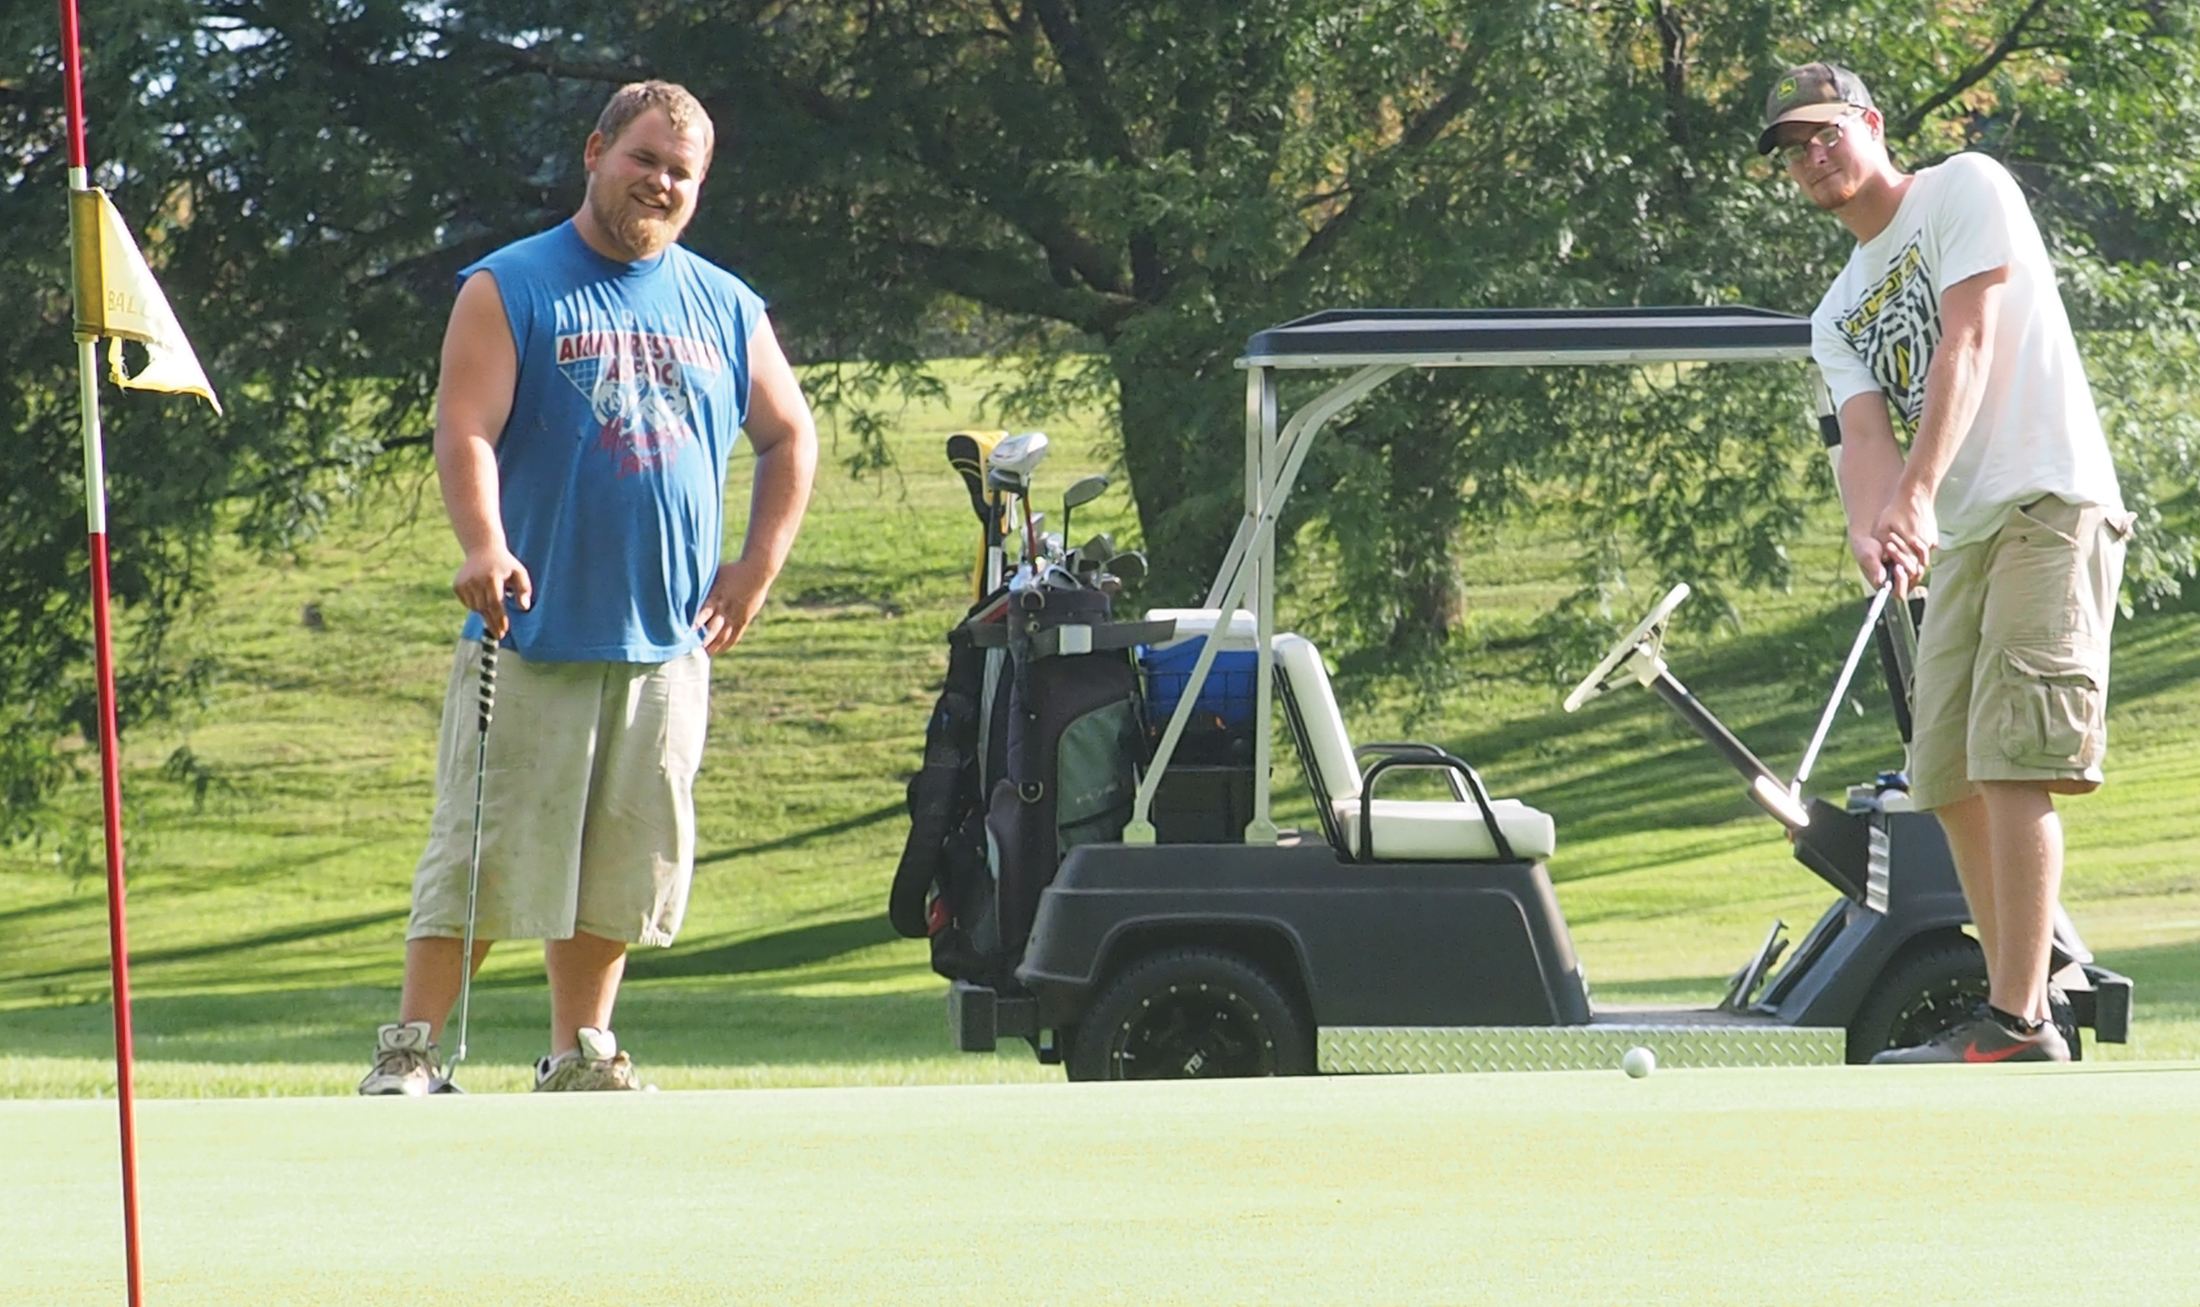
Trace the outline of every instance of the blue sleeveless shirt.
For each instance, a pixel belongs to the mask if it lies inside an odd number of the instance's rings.
[[[479,270],[493,274],[518,351],[518,377],[512,408],[497,446],[502,521],[510,550],[526,566],[534,587],[531,610],[507,601],[512,627],[504,643],[530,660],[660,663],[684,655],[702,644],[694,624],[720,562],[725,471],[749,401],[748,337],[764,316],[764,302],[740,279],[675,244],[651,260],[627,264],[597,254],[568,223],[507,246],[459,272],[459,283]],[[466,623],[466,639],[479,639],[483,627],[477,614]]]

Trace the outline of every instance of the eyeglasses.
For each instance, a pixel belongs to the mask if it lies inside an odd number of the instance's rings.
[[[1808,157],[1812,145],[1829,151],[1838,144],[1844,135],[1846,123],[1853,120],[1858,116],[1852,113],[1830,123],[1802,141],[1776,146],[1775,153],[1785,165],[1792,166],[1804,162]]]

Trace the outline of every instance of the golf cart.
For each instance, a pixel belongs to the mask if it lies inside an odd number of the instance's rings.
[[[1320,652],[1303,637],[1274,629],[1275,528],[1308,451],[1328,423],[1407,368],[1810,361],[1808,319],[1744,307],[1573,311],[1331,311],[1254,334],[1239,365],[1247,372],[1245,515],[1202,605],[1125,622],[1052,582],[1044,538],[1031,533],[1027,564],[959,629],[971,658],[995,650],[965,716],[993,726],[993,744],[959,763],[993,801],[961,880],[898,876],[893,916],[905,933],[931,932],[956,1046],[978,1052],[1019,1037],[1074,1079],[1610,1067],[1635,1045],[1676,1066],[1836,1063],[1925,1040],[1984,1000],[1984,966],[1937,819],[1911,810],[1899,773],[1845,791],[1839,802],[1805,797],[1801,786],[1868,640],[1877,642],[1905,740],[1916,608],[1876,597],[1802,768],[1783,781],[1674,678],[1663,657],[1664,630],[1688,589],[1675,586],[1569,697],[1566,708],[1627,682],[1655,692],[1740,772],[1751,798],[1787,831],[1796,858],[1838,896],[1793,947],[1777,922],[1710,1009],[1628,1009],[1594,1005],[1545,865],[1558,845],[1552,816],[1491,792],[1471,763],[1429,743],[1355,744],[1339,711]],[[2128,1025],[2131,982],[2099,967],[2059,910],[2053,961],[2058,1021],[2120,1043]],[[1271,715],[1279,702],[1318,816],[1317,831],[1279,830],[1271,817]],[[1051,690],[1033,679],[1083,664],[1118,678],[1104,695],[1041,722]],[[1129,739],[1111,713],[1129,683],[1137,759],[1128,770],[1072,772],[1101,743]],[[1284,421],[1277,377],[1286,370],[1350,370]],[[1398,771],[1440,772],[1452,796],[1442,801],[1376,797],[1380,783]],[[1823,384],[1816,385],[1824,444],[1837,460],[1840,440]],[[946,695],[928,742],[927,765],[948,755]],[[998,760],[1004,728],[1024,751],[1023,772]],[[1054,800],[1035,835],[1013,822]],[[1124,800],[1112,826],[1093,826],[1114,796]],[[1020,483],[1029,533],[1029,468]]]

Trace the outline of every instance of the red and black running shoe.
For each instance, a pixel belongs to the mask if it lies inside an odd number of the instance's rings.
[[[2070,1062],[2068,1043],[2053,1022],[2043,1022],[2029,1034],[2013,1031],[1989,1012],[1983,1011],[1953,1026],[1923,1044],[1912,1047],[1882,1051],[1871,1059],[1873,1064],[1989,1064],[2007,1062]]]

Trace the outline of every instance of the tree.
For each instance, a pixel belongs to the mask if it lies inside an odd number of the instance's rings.
[[[577,202],[579,137],[610,87],[643,74],[684,80],[720,121],[720,152],[690,244],[751,276],[801,357],[861,362],[828,377],[848,395],[902,378],[943,313],[980,310],[1031,368],[1019,403],[1094,393],[1113,403],[1161,598],[1191,594],[1212,568],[1237,518],[1242,384],[1231,364],[1249,333],[1319,307],[1742,302],[1805,311],[1845,257],[1846,237],[1750,152],[1764,92],[1785,63],[1823,54],[1866,72],[1912,165],[1973,145],[2003,157],[2033,196],[2086,331],[2131,498],[2148,520],[2130,575],[2141,598],[2194,571],[2194,247],[2200,244],[2200,108],[2194,0],[1973,0],[1920,7],[1883,0],[1275,0],[1256,6],[1192,0],[705,0],[676,4],[557,0],[137,0],[103,13],[92,98],[125,211],[153,229],[172,289],[241,411],[218,429],[189,417],[133,418],[123,440],[164,467],[157,483],[117,487],[117,545],[146,569],[128,593],[154,649],[222,500],[242,499],[251,537],[273,545],[308,527],[321,496],[418,432],[452,272],[478,251],[553,222]],[[1648,378],[1554,371],[1400,382],[1358,412],[1306,472],[1283,545],[1323,556],[1301,605],[1357,645],[1412,659],[1441,647],[1460,611],[1453,555],[1465,529],[1542,507],[1584,523],[1582,604],[1634,569],[1741,587],[1786,581],[1785,543],[1825,488],[1798,389],[1765,369],[1715,368]],[[42,688],[81,651],[63,513],[72,457],[59,303],[58,90],[48,40],[21,16],[1,27],[0,130],[20,182],[0,204],[0,277],[42,316],[0,363],[13,438],[8,560],[30,560],[1,620],[13,774],[31,775],[82,694]]]
[[[249,543],[278,550],[309,532],[324,510],[395,450],[425,442],[422,424],[450,273],[497,238],[469,220],[477,202],[525,196],[532,158],[490,155],[442,130],[435,104],[459,93],[440,64],[401,57],[418,28],[397,6],[284,7],[288,35],[261,24],[261,10],[185,0],[131,0],[87,7],[84,45],[93,181],[109,188],[133,226],[223,394],[230,416],[218,421],[192,401],[109,394],[105,409],[114,599],[125,619],[118,702],[125,730],[191,691],[204,669],[173,664],[163,639],[203,583],[203,560],[218,519],[234,505],[237,531]],[[69,332],[65,133],[58,26],[49,6],[16,6],[0,18],[0,299],[18,309],[0,344],[0,744],[0,840],[31,831],[42,799],[69,771],[65,735],[95,740],[75,351]],[[519,118],[547,102],[539,87],[473,89],[476,112]]]
[[[1511,4],[1298,0],[1259,6],[1052,0],[846,5],[714,0],[664,13],[512,18],[484,41],[510,46],[525,26],[530,67],[609,82],[645,65],[695,85],[733,130],[698,238],[764,279],[813,353],[895,363],[942,300],[970,301],[1033,328],[1022,343],[1051,366],[1065,350],[1090,350],[1080,378],[1112,400],[1161,589],[1182,598],[1209,572],[1236,519],[1241,390],[1230,364],[1249,332],[1315,308],[1357,304],[1482,305],[1745,302],[1806,311],[1847,254],[1845,233],[1801,204],[1750,150],[1764,93],[1782,65],[1824,53],[1871,72],[1900,150],[1916,166],[1972,145],[2006,159],[2036,198],[2086,328],[2121,338],[2096,350],[2128,483],[2152,527],[2131,571],[2142,596],[2193,571],[2192,502],[2156,500],[2157,488],[2191,485],[2191,416],[2176,403],[2191,368],[2196,39],[2191,5],[1683,3]],[[1828,494],[1804,436],[1803,399],[1753,368],[1675,376],[1647,395],[1628,377],[1459,377],[1402,388],[1365,408],[1308,472],[1291,537],[1334,553],[1338,585],[1306,598],[1362,642],[1408,652],[1441,644],[1458,609],[1451,551],[1462,525],[1554,502],[1597,523],[1586,576],[1609,582],[1627,558],[1715,583],[1778,584],[1805,505]]]

